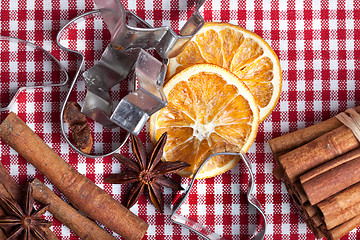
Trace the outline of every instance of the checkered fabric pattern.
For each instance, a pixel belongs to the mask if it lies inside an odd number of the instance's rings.
[[[269,139],[325,120],[341,111],[360,104],[360,51],[360,3],[353,0],[287,0],[274,1],[224,0],[207,0],[201,11],[206,21],[230,22],[254,31],[268,42],[279,56],[283,75],[283,85],[279,103],[273,112],[260,126],[256,140],[248,153],[256,180],[256,197],[264,207],[268,222],[266,239],[315,239],[308,229],[292,204],[283,184],[274,178],[272,171],[275,165],[268,143]],[[253,209],[249,209],[246,200],[246,191],[248,180],[244,165],[238,164],[235,168],[217,177],[197,181],[180,213],[200,222],[227,239],[248,239],[260,220]],[[111,174],[120,172],[123,166],[111,157],[91,159],[83,157],[70,148],[60,132],[60,109],[68,90],[67,86],[42,89],[32,89],[21,92],[11,110],[17,113],[43,140],[76,169],[118,200],[123,201],[129,188],[125,186],[105,184],[104,179]],[[55,56],[68,71],[71,79],[79,64],[77,56],[60,49],[55,42],[58,31],[68,22],[79,15],[95,9],[94,0],[0,0],[0,35],[16,37],[39,45]],[[161,215],[145,197],[141,197],[138,202],[131,210],[150,225],[144,239],[202,239],[187,229],[171,223],[170,218],[172,201],[179,194],[165,187],[165,213]],[[123,5],[154,26],[169,25],[178,31],[187,19],[186,1],[168,0],[122,0]],[[8,101],[10,84],[7,79],[36,79],[42,81],[56,81],[55,76],[49,77],[43,72],[55,66],[28,54],[15,53],[6,57],[10,63],[1,64],[1,103]],[[85,70],[91,67],[101,54],[101,50],[106,46],[109,35],[102,22],[90,21],[63,38],[71,47],[80,49],[86,56]],[[5,144],[0,143],[1,161],[17,182],[22,184],[35,177],[43,181],[57,194],[65,199],[58,190],[31,165]],[[101,151],[111,148],[113,142],[119,142],[123,133],[112,133],[95,124],[91,124],[96,144]],[[79,239],[73,233],[47,212],[45,218],[53,221],[52,231],[61,239]],[[76,87],[72,99],[81,102],[87,92],[81,80]],[[149,150],[151,146],[147,125],[139,135]],[[119,152],[125,155],[134,157],[128,140]],[[360,228],[352,231],[342,239],[360,239]],[[173,175],[185,187],[190,180]],[[3,62],[3,51],[10,51],[2,46],[1,53]],[[0,116],[2,120],[8,114],[4,111]],[[126,90],[127,86],[120,86],[118,90]],[[84,39],[93,41],[82,43]]]

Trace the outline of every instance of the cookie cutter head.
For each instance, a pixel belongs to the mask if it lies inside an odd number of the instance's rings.
[[[0,74],[1,80],[0,84],[1,94],[1,99],[0,112],[4,111],[11,110],[14,104],[16,99],[22,91],[26,89],[52,87],[58,86],[59,87],[67,84],[68,76],[65,69],[56,58],[47,51],[39,46],[27,41],[12,37],[4,36],[0,36]]]
[[[178,35],[169,27],[152,28],[132,12],[126,11],[119,0],[107,0],[109,1],[96,0],[95,2],[101,10],[101,14],[105,21],[112,36],[110,44],[104,52],[100,61],[95,66],[83,73],[87,89],[87,93],[82,111],[87,116],[107,127],[117,125],[137,136],[151,115],[162,108],[167,104],[166,98],[163,93],[162,87],[165,76],[167,59],[175,56],[181,52],[187,43],[193,36],[204,25],[204,20],[198,11],[204,2],[204,0],[199,0],[195,2],[195,10]],[[108,93],[109,89],[127,77],[130,71],[135,64],[135,72],[140,88],[127,96],[114,108],[112,101]],[[162,63],[141,49],[154,49],[164,61]]]
[[[82,63],[76,74],[67,97],[66,102],[81,72],[80,68],[84,65],[84,55],[77,51],[61,43],[61,37],[66,29],[71,25],[93,15],[101,14],[111,34],[111,41],[102,55],[100,60],[93,67],[88,69],[82,74],[87,90],[82,109],[84,114],[107,128],[115,128],[120,127],[137,136],[151,115],[165,106],[167,101],[162,88],[166,72],[168,58],[176,56],[183,50],[186,44],[197,32],[205,22],[198,10],[206,0],[195,0],[194,6],[195,10],[178,35],[169,27],[152,28],[149,24],[130,11],[126,11],[119,0],[111,0],[105,1],[95,0],[99,10],[84,14],[74,19],[59,32],[57,42],[62,49],[76,53],[81,57]],[[138,88],[133,90],[116,104],[109,94],[110,89],[125,79],[129,79],[129,75],[134,72],[135,76],[132,81],[138,83]],[[88,157],[99,157],[112,154],[124,144],[126,140],[117,148],[103,154],[98,153],[94,155],[84,154],[71,144],[65,133],[63,116],[61,116],[62,132],[68,143],[79,153]],[[144,50],[155,50],[162,60],[158,60]]]
[[[167,26],[157,27],[159,28],[143,27],[137,27],[140,26],[149,25],[133,13],[125,10],[125,9],[119,0],[109,0],[105,1],[101,0],[94,0],[97,6],[102,9],[102,15],[112,35],[111,44],[115,49],[127,49],[139,47],[145,49],[154,48],[160,56],[164,59],[175,57],[182,51],[189,40],[198,32],[205,22],[199,11],[200,7],[204,4],[205,0],[194,0],[193,12],[180,31],[178,35],[174,30]],[[127,16],[131,18],[133,22],[141,23],[140,25],[128,24],[126,20]]]
[[[263,222],[252,236],[250,239],[255,240],[263,240],[265,236],[267,223],[266,217],[261,205],[258,201],[253,194],[255,186],[254,176],[251,169],[251,163],[246,154],[238,149],[235,150],[230,148],[228,151],[225,147],[221,152],[217,152],[216,149],[210,152],[204,157],[205,159],[196,172],[193,176],[191,181],[187,187],[184,193],[176,202],[173,207],[171,217],[171,221],[176,224],[178,224],[196,233],[202,237],[207,240],[226,240],[218,234],[213,232],[200,223],[186,217],[178,213],[182,205],[186,200],[191,191],[193,185],[196,179],[197,174],[201,171],[202,167],[213,157],[220,155],[226,155],[239,156],[242,161],[246,167],[249,177],[249,181],[247,193],[247,199],[250,205],[250,206],[254,207],[262,218]]]

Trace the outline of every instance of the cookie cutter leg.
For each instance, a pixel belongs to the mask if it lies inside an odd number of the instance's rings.
[[[241,151],[233,152],[227,151],[225,152],[220,152],[214,153],[207,157],[203,163],[200,166],[194,175],[184,194],[173,207],[173,211],[171,217],[172,222],[180,225],[196,233],[201,236],[205,239],[210,240],[219,240],[224,239],[219,235],[211,231],[201,224],[177,213],[188,196],[196,179],[197,174],[199,173],[201,169],[212,157],[220,155],[227,155],[240,156],[248,172],[249,176],[249,185],[247,193],[247,199],[251,206],[255,208],[262,217],[264,221],[260,228],[251,238],[253,240],[263,240],[266,232],[266,228],[267,222],[265,214],[259,202],[255,197],[253,193],[255,187],[254,176],[251,170],[251,164],[246,154]]]

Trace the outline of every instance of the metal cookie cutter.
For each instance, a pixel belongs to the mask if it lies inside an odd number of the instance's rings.
[[[119,126],[131,133],[137,135],[145,124],[149,117],[167,104],[162,88],[166,70],[167,58],[175,56],[180,53],[188,42],[205,23],[198,10],[203,4],[205,0],[195,0],[195,10],[178,35],[170,27],[151,28],[151,26],[133,13],[125,10],[120,1],[116,0],[103,1],[95,0],[100,9],[80,16],[69,23],[60,31],[57,37],[57,42],[62,49],[77,53],[81,58],[82,63],[76,74],[67,97],[66,102],[80,74],[80,69],[84,64],[84,55],[70,48],[61,42],[61,37],[68,27],[89,17],[100,13],[109,29],[112,37],[110,44],[103,53],[99,62],[83,73],[87,93],[82,108],[82,113],[109,128]],[[133,79],[134,83],[138,80],[139,88],[121,99],[119,103],[115,105],[109,94],[109,90],[123,80],[127,78],[132,71],[135,71],[136,79]],[[62,132],[68,143],[79,153],[89,157],[100,157],[112,154],[124,144],[126,139],[116,148],[106,153],[84,154],[72,145],[65,132],[63,119],[61,119]],[[162,62],[145,52],[144,49],[155,49],[163,60]],[[64,104],[61,115],[63,117]]]
[[[204,162],[200,166],[194,175],[190,183],[184,193],[181,197],[174,205],[172,212],[171,218],[172,222],[180,225],[196,233],[201,236],[205,239],[210,240],[220,240],[224,239],[219,235],[213,232],[201,224],[193,220],[179,214],[178,212],[183,204],[190,193],[193,185],[195,181],[197,175],[201,170],[201,169],[212,157],[220,155],[227,155],[240,156],[248,172],[249,176],[249,182],[247,194],[247,199],[251,206],[256,208],[256,209],[263,219],[264,221],[261,225],[259,230],[250,238],[253,240],[263,240],[266,232],[266,228],[267,222],[265,214],[259,202],[253,195],[254,187],[255,187],[254,178],[253,174],[251,170],[251,164],[248,158],[245,153],[240,150],[232,151],[234,150],[227,151],[226,149],[222,152],[211,151],[207,156]]]
[[[57,87],[63,86],[67,83],[68,79],[67,73],[58,60],[46,50],[30,42],[16,38],[4,36],[0,36],[0,54],[1,58],[0,63],[1,79],[0,88],[2,93],[2,97],[5,96],[9,101],[6,99],[2,99],[8,106],[1,105],[0,112],[10,110],[20,92],[26,89],[52,87],[59,86]],[[5,72],[9,74],[5,78],[1,75]],[[18,61],[13,61],[19,58],[24,60]]]
[[[181,30],[179,35],[173,31],[170,27],[151,28],[147,23],[131,12],[125,10],[123,6],[119,0],[95,0],[96,5],[101,9],[101,13],[111,33],[111,42],[98,63],[83,74],[87,89],[87,93],[82,110],[84,114],[106,126],[111,126],[115,124],[125,129],[131,133],[137,135],[151,115],[168,104],[162,90],[163,81],[165,76],[167,59],[178,55],[184,48],[186,44],[197,32],[204,25],[204,20],[198,11],[203,4],[205,0],[197,0],[195,3],[195,10],[184,26]],[[135,70],[140,86],[139,92],[130,93],[127,97],[123,98],[117,106],[113,110],[113,103],[109,95],[109,89],[127,77],[135,61],[140,61],[145,64],[136,64]],[[155,49],[159,56],[164,60],[162,65],[157,59],[149,56],[145,58],[136,60],[136,56],[140,53],[138,49]]]

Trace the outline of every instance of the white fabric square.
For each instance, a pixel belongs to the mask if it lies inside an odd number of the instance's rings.
[[[313,23],[312,26],[313,24],[313,29],[316,30],[317,29],[321,29],[321,19],[313,19]]]
[[[251,0],[246,0],[246,10],[254,10],[254,6],[255,2]]]
[[[338,23],[336,19],[329,19],[329,29],[337,29],[338,27]]]
[[[16,20],[10,20],[9,23],[9,30],[12,31],[17,31],[18,29],[18,21]]]
[[[303,19],[297,19],[296,21],[295,19],[296,25],[296,30],[303,31],[304,29],[305,23]]]
[[[295,10],[298,10],[303,11],[304,9],[304,1],[295,1]]]
[[[333,70],[337,70],[338,68],[338,60],[330,60],[330,69]]]
[[[288,20],[279,20],[279,29],[280,31],[284,31],[288,30]]]
[[[271,30],[272,28],[272,21],[270,20],[264,20],[263,23],[263,30]]]
[[[338,44],[338,40],[334,39],[330,39],[329,42],[329,50],[331,50],[335,51],[339,50]]]
[[[223,215],[224,213],[223,208],[224,210],[224,205],[222,204],[215,204],[214,207],[214,214],[217,215]]]
[[[297,60],[296,63],[296,67],[298,71],[306,70],[305,69],[305,61],[303,60]]]
[[[314,39],[313,42],[313,50],[321,50],[322,49],[321,46],[321,40],[317,39]]]
[[[273,184],[271,183],[272,184],[266,183],[265,184],[265,189],[264,187],[265,191],[265,194],[272,194],[273,192]]]

